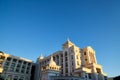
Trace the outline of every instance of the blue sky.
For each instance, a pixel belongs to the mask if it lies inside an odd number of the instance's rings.
[[[74,43],[81,48],[83,48],[90,45],[91,46],[95,49],[96,53],[97,60],[99,64],[103,65],[103,69],[108,75],[109,76],[115,76],[120,75],[120,43],[120,1],[118,0],[47,0],[14,0],[0,0],[0,50],[7,53],[14,55],[23,57],[36,61],[36,59],[41,53],[45,56],[46,56],[53,53],[54,52],[62,49],[62,45],[67,39],[68,38]]]

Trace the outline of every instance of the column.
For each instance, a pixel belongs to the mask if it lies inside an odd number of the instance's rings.
[[[96,57],[94,52],[94,57],[96,65],[97,63]]]
[[[32,67],[32,62],[30,65],[30,69],[29,74],[31,73]]]
[[[63,53],[63,74],[65,77],[65,50]]]
[[[25,75],[27,70],[28,64],[28,63],[26,63],[25,71]]]
[[[16,64],[14,69],[14,73],[16,69],[18,64],[18,60],[17,59]]]
[[[58,57],[59,55],[59,65],[61,65],[61,55],[59,53]]]
[[[70,67],[70,62],[71,64],[70,59],[71,56],[69,55],[70,53],[69,49],[67,55],[68,67],[68,76],[72,75],[69,73],[71,73],[70,69],[71,71],[72,67]]]
[[[10,64],[8,68],[8,72],[10,69],[11,65],[13,61],[13,58],[11,58]]]
[[[23,62],[21,62],[20,71],[19,71],[21,74],[21,71],[23,64],[24,61],[20,60]]]

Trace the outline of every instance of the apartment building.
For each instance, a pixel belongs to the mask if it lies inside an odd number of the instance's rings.
[[[73,43],[69,40],[67,40],[62,46],[62,50],[60,51],[58,51],[54,53],[49,56],[45,57],[41,56],[37,59],[36,66],[36,70],[37,68],[35,75],[36,75],[36,79],[34,80],[107,80],[107,74],[104,73],[101,65],[98,64],[96,58],[95,54],[96,54],[94,49],[92,47],[88,46],[84,48],[80,48],[78,47]],[[60,67],[60,69],[56,69],[56,68],[53,70],[50,68],[45,68],[46,65],[50,62],[51,62],[51,57],[53,57],[52,63],[55,64],[54,67]],[[48,71],[43,74],[43,69],[46,70]],[[46,78],[42,78],[45,76],[46,74]],[[51,69],[52,71],[50,71]],[[52,74],[53,73],[55,74]]]
[[[8,54],[1,52],[3,53],[0,52],[1,55],[2,53],[2,58],[0,58],[0,60],[3,59],[4,59],[0,64],[2,68],[2,73],[0,75],[6,80],[30,80],[31,74],[31,70],[33,63],[33,61],[23,58],[15,56]]]

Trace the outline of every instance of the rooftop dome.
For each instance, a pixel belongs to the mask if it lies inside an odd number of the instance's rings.
[[[87,46],[85,49],[89,50],[90,52],[94,52],[93,48],[91,46]]]
[[[55,60],[54,62],[52,55],[50,61],[48,64],[52,66],[56,66]]]

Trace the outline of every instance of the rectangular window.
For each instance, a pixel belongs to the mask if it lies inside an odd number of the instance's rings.
[[[68,67],[68,63],[66,63],[66,67]]]
[[[90,72],[88,75],[89,79],[92,79],[91,76]]]
[[[77,65],[79,65],[79,61],[77,61]]]
[[[76,55],[77,60],[78,59],[78,55]]]
[[[73,59],[73,55],[71,55],[71,59]]]
[[[68,73],[68,68],[66,68],[65,72]]]
[[[73,66],[73,62],[72,60],[72,64]]]
[[[65,61],[67,61],[67,57],[65,57]]]

